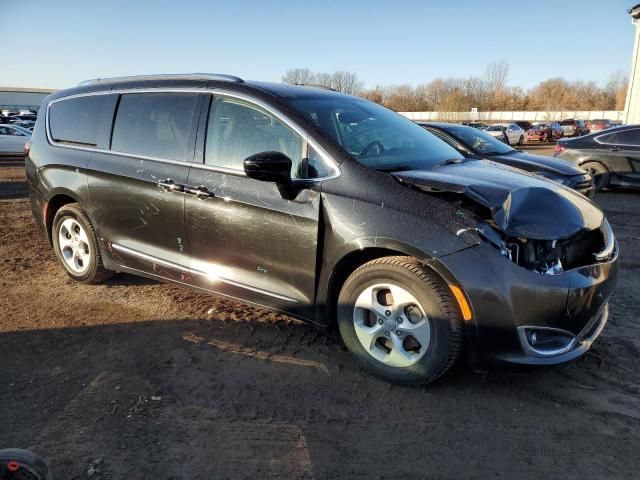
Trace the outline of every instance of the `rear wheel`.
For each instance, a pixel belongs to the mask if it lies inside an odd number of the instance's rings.
[[[439,377],[454,363],[460,352],[462,322],[455,302],[448,288],[435,273],[423,267],[416,259],[409,257],[386,257],[366,263],[351,274],[342,288],[338,302],[338,324],[343,341],[358,363],[374,375],[397,383],[428,383]]]
[[[84,283],[99,283],[111,277],[115,273],[104,268],[95,232],[86,213],[77,203],[63,205],[56,213],[53,221],[52,236],[54,250],[60,262],[68,274],[73,280]]]
[[[518,143],[519,147],[520,146],[524,143],[524,137],[522,134],[519,138]]]
[[[593,178],[594,187],[596,191],[602,190],[608,186],[610,179],[610,174],[606,167],[601,164],[597,162],[586,162],[580,166],[589,173],[590,173]]]

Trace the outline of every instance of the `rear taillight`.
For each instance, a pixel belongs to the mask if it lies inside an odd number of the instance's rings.
[[[554,154],[559,154],[563,152],[566,148],[562,145],[563,144],[557,143],[554,149]]]
[[[25,156],[29,155],[30,150],[31,140],[28,140],[24,145],[24,154]]]

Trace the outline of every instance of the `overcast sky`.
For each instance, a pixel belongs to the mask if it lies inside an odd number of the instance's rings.
[[[89,78],[149,73],[213,72],[235,74],[247,79],[278,81],[288,68],[306,68],[322,72],[353,70],[369,86],[405,83],[416,85],[440,77],[482,75],[488,63],[504,60],[510,64],[509,83],[527,88],[547,78],[560,76],[570,80],[593,80],[603,84],[614,70],[629,70],[634,30],[626,11],[634,0],[436,1],[326,0],[236,1],[174,0],[170,1],[70,0],[0,0],[0,30],[4,42],[0,56],[0,86],[63,88]]]

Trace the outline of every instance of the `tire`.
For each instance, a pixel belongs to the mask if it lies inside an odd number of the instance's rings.
[[[594,187],[596,192],[601,190],[605,188],[609,185],[610,179],[610,174],[608,170],[605,166],[598,162],[592,161],[588,161],[579,166],[585,170],[592,175]]]
[[[46,463],[39,457],[27,450],[17,449],[5,449],[0,451],[0,473],[4,473],[8,468],[9,462],[17,462],[18,466],[18,470],[13,473],[13,476],[8,476],[5,478],[28,478],[36,480],[51,480],[50,472]]]
[[[53,222],[51,234],[55,253],[68,275],[74,280],[81,283],[94,284],[102,282],[113,276],[115,273],[104,268],[99,247],[94,229],[85,211],[76,202],[62,206],[56,213]]]
[[[422,266],[414,257],[395,256],[373,260],[356,269],[347,279],[340,292],[337,309],[337,320],[342,339],[356,361],[366,370],[376,376],[392,382],[406,384],[425,384],[434,381],[448,370],[459,356],[462,344],[462,321],[458,307],[447,285],[432,271]],[[372,309],[365,308],[370,298]]]
[[[518,142],[518,146],[519,146],[523,145],[524,141],[524,137],[522,134],[519,138]]]

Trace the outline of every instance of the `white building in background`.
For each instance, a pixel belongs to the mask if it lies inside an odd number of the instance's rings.
[[[44,97],[55,91],[51,89],[29,88],[0,87],[0,113],[4,114],[11,113],[18,113],[22,111],[37,111]]]
[[[640,3],[630,9],[629,12],[636,30],[635,37],[628,88],[625,107],[623,123],[628,124],[640,124]]]

